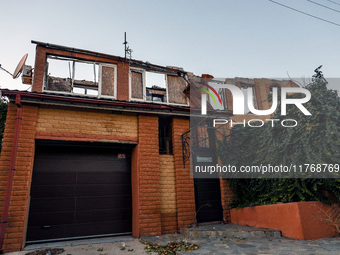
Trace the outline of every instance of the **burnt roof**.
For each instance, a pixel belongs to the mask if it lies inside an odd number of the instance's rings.
[[[84,54],[97,57],[101,57],[118,61],[125,62],[129,62],[130,65],[136,67],[141,67],[147,70],[151,70],[170,73],[173,74],[182,75],[187,73],[187,72],[180,68],[170,67],[168,67],[152,64],[151,63],[133,59],[125,58],[113,55],[103,53],[87,50],[71,47],[64,46],[60,45],[37,41],[31,39],[31,43],[38,45],[45,48],[52,49],[61,50],[71,52]]]

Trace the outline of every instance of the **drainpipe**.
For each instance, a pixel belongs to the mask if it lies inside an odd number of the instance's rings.
[[[22,117],[22,111],[21,98],[17,93],[15,103],[17,106],[17,113],[15,131],[12,148],[9,172],[7,184],[5,196],[3,210],[0,225],[0,253],[4,252],[3,251],[3,245],[6,225],[9,207],[11,193],[12,187],[15,168],[16,163],[16,159],[18,147],[19,135]]]

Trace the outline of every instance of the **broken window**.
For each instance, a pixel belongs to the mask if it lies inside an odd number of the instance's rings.
[[[170,117],[159,117],[159,153],[162,154],[171,154],[173,153],[172,144],[172,118]]]
[[[186,81],[181,77],[173,75],[167,75],[166,73],[146,71],[142,69],[132,68],[130,71],[130,95],[131,99],[135,100],[139,100],[157,102],[176,104],[183,104],[187,105],[188,103],[187,97],[184,93],[184,91],[187,87]]]
[[[166,82],[166,78],[165,74],[161,73],[150,72],[146,72],[145,74],[146,76],[145,80],[146,86],[146,100],[148,101],[163,102],[167,102],[167,97]]]
[[[46,71],[45,90],[59,92],[64,92],[87,95],[94,96],[106,96],[115,97],[116,93],[116,66],[100,63],[83,61],[78,59],[67,58],[55,56],[48,56],[46,66]]]
[[[72,92],[75,93],[89,95],[93,95],[98,96],[98,79],[99,71],[98,73],[99,66],[98,64],[92,63],[74,62],[73,77],[73,88]]]
[[[71,63],[67,61],[61,61],[57,59],[52,58],[48,58],[46,64],[46,76],[45,89],[48,90],[53,91],[72,92],[72,69],[71,65],[73,65],[71,61]]]

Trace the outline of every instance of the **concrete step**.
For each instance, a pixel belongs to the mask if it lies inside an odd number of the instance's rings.
[[[197,237],[204,238],[208,237],[213,238],[217,237],[230,238],[256,238],[271,237],[278,238],[282,237],[281,231],[277,230],[262,228],[252,227],[240,225],[232,224],[210,224],[206,225],[201,225],[189,228],[185,228],[181,229],[180,233],[187,237],[193,238]]]

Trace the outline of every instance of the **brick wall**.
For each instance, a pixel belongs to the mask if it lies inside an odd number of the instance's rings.
[[[189,121],[188,119],[174,118],[173,121],[173,148],[175,169],[176,187],[177,214],[178,229],[190,226],[192,224],[196,223],[195,210],[195,205],[194,184],[193,180],[190,175],[190,164],[187,162],[184,168],[183,164],[182,143],[181,136],[184,132],[188,131],[190,127]]]
[[[131,175],[132,197],[132,235],[137,238],[140,237],[139,221],[140,217],[139,212],[140,214],[140,209],[139,190],[139,145],[135,146],[132,151],[131,164]]]
[[[233,194],[230,187],[229,180],[225,179],[220,179],[221,197],[221,201],[223,212],[223,218],[224,222],[229,223],[230,221],[230,212],[229,205],[231,200],[233,196]]]
[[[34,77],[33,82],[32,91],[37,92],[41,92],[43,91],[45,72],[45,68],[46,58],[47,54],[53,54],[61,56],[69,57],[74,58],[79,58],[85,60],[106,63],[117,64],[117,100],[128,101],[129,99],[129,63],[115,60],[108,58],[88,55],[86,54],[70,52],[62,50],[52,49],[47,49],[43,47],[38,45],[36,48],[36,54],[34,70]]]
[[[189,164],[183,167],[181,134],[189,129],[189,120],[177,118],[173,119],[173,145],[174,155],[159,155],[158,117],[142,115],[137,116],[75,110],[49,108],[23,105],[23,117],[20,134],[16,170],[14,174],[13,190],[10,204],[9,219],[5,236],[4,249],[8,251],[23,249],[25,237],[25,227],[26,223],[34,156],[35,139],[88,140],[95,139],[110,140],[114,138],[118,141],[133,141],[138,142],[138,146],[134,149],[132,162],[134,205],[134,217],[133,231],[136,236],[156,235],[177,232],[178,228],[186,227],[195,222],[195,204],[193,180],[190,176]],[[7,118],[7,122],[0,161],[0,180],[1,184],[0,197],[0,205],[3,205],[4,196],[15,128],[16,106],[10,102]]]
[[[177,210],[176,201],[176,183],[175,176],[174,159],[174,155],[159,155],[160,161],[160,180],[161,214],[162,230],[162,234],[165,234],[177,232],[177,217],[176,208]]]
[[[160,195],[160,180],[159,157],[159,148],[158,125],[158,117],[154,116],[148,116],[140,115],[138,118],[138,132],[139,136],[138,140],[139,144],[139,192],[140,216],[139,220],[140,224],[140,236],[155,235],[161,235],[161,218]]]
[[[112,114],[107,112],[93,112],[77,110],[58,109],[44,108],[40,108],[39,110],[37,126],[37,138],[44,139],[58,139],[77,140],[79,141],[84,140],[88,141],[95,140],[112,140],[131,142],[137,142],[137,116],[129,115]]]
[[[129,63],[125,62],[118,62],[117,67],[117,99],[123,101],[129,101]]]
[[[6,228],[4,244],[3,249],[8,251],[21,249],[24,243],[26,218],[28,206],[27,202],[29,197],[34,155],[34,151],[35,145],[34,140],[37,117],[38,111],[38,107],[23,105],[22,121],[20,131],[17,157],[15,169],[9,210],[8,221]],[[7,182],[9,168],[15,128],[17,106],[13,103],[9,103],[5,131],[0,160],[0,200],[1,212],[2,209]]]
[[[32,91],[37,92],[42,92],[43,90],[44,80],[45,74],[46,54],[46,49],[42,47],[37,45],[36,48],[36,53],[34,69],[34,75],[33,80]]]

